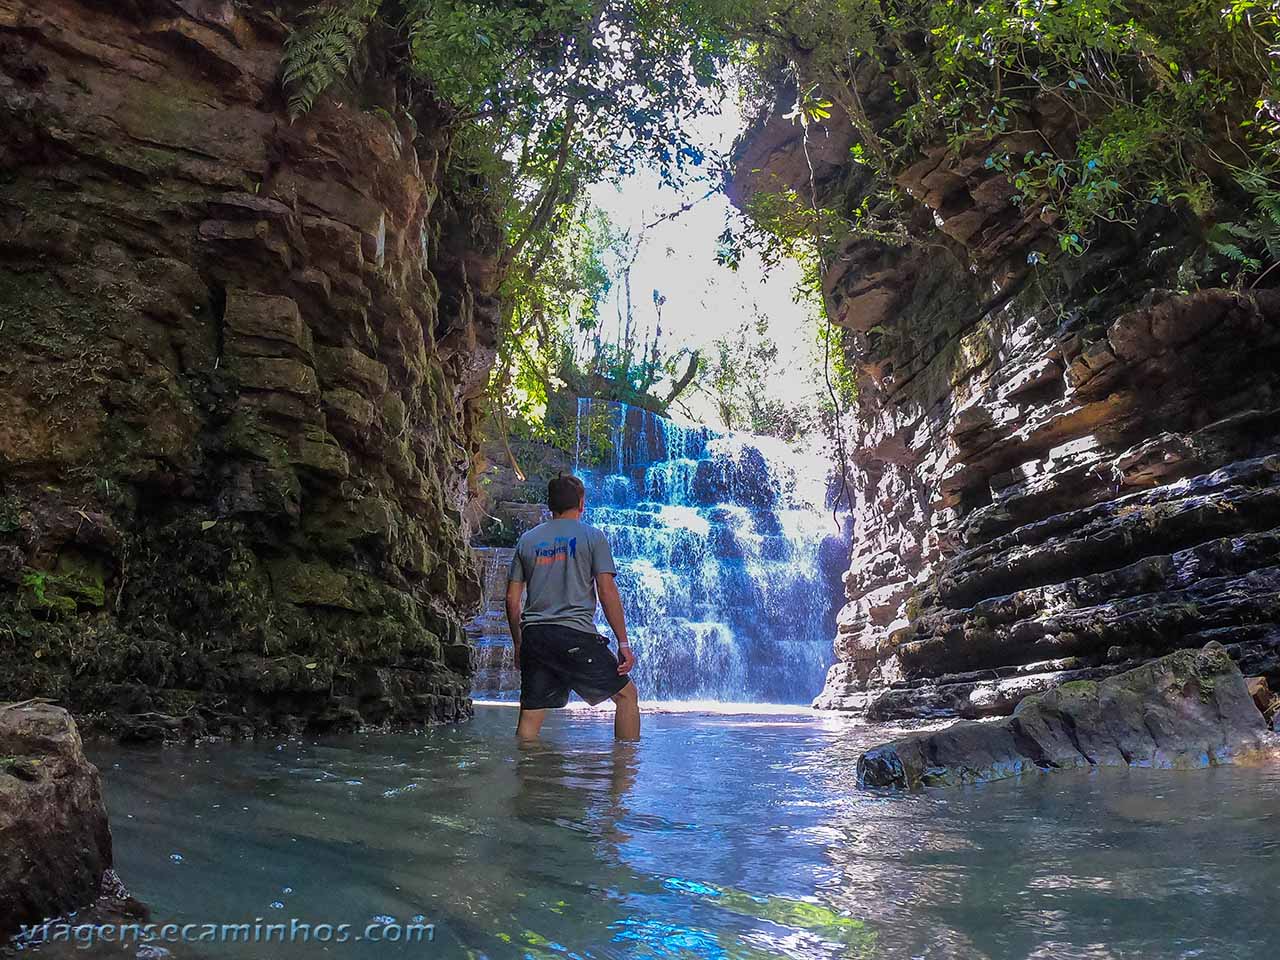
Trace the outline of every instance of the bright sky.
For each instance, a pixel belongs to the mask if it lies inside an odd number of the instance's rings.
[[[792,300],[800,269],[787,262],[767,274],[759,258],[749,251],[737,272],[716,263],[717,244],[732,206],[721,191],[699,201],[710,185],[700,182],[678,190],[663,184],[655,173],[641,172],[618,185],[600,184],[590,190],[591,199],[608,214],[617,227],[638,236],[644,226],[694,200],[699,200],[691,209],[646,231],[632,274],[632,298],[637,319],[651,326],[655,317],[651,294],[656,288],[667,300],[663,308],[664,346],[670,354],[682,347],[701,348],[734,331],[758,308],[769,320],[771,337],[780,347],[780,366],[789,374],[764,385],[769,394],[793,401],[813,392],[814,325],[805,308]],[[706,117],[695,132],[709,153],[728,151],[743,122],[733,100],[729,100],[720,115]],[[698,421],[716,423],[714,408],[706,397],[688,392],[683,399]],[[605,331],[615,328],[616,300],[601,307]],[[614,287],[614,298],[621,298],[621,284]]]

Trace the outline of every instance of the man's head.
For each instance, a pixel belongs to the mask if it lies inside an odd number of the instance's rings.
[[[583,483],[576,476],[568,475],[563,475],[552,479],[548,484],[547,504],[553,516],[558,516],[570,511],[579,510],[583,508],[585,500],[585,489]]]

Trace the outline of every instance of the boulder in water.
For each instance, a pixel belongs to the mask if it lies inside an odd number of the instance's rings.
[[[77,728],[66,710],[43,703],[0,706],[0,939],[17,932],[21,924],[31,924],[93,903],[102,891],[103,880],[112,863],[112,844],[98,771],[85,757]]]
[[[1242,674],[1223,646],[1212,642],[1201,650],[1183,650],[1100,681],[1075,681],[1022,701],[1010,718],[992,722],[962,722],[938,731],[908,736],[866,752],[857,763],[860,786],[945,786],[998,780],[1028,772],[1107,766],[1190,768],[1227,763],[1239,756],[1275,746]]]

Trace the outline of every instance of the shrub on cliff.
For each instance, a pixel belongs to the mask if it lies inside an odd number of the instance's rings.
[[[1126,3],[1109,0],[945,0],[839,0],[792,3],[746,0],[740,13],[758,75],[774,77],[775,86],[756,87],[758,106],[769,106],[778,79],[786,77],[799,88],[797,119],[816,119],[838,107],[858,134],[850,160],[865,171],[843,199],[792,193],[790,205],[774,200],[751,211],[757,241],[785,244],[797,217],[808,219],[815,244],[851,234],[925,247],[933,224],[911,220],[916,206],[903,190],[903,172],[926,158],[973,156],[987,173],[1004,173],[1024,214],[1050,225],[1051,247],[1029,251],[1031,265],[1060,254],[1082,255],[1101,235],[1136,226],[1156,209],[1170,212],[1199,240],[1199,250],[1183,267],[1184,286],[1202,277],[1223,284],[1256,280],[1280,250],[1280,146],[1280,4],[1250,0],[1220,4]]]

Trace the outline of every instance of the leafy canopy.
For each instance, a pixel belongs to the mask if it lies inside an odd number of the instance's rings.
[[[1050,254],[1081,255],[1100,234],[1134,226],[1155,207],[1171,210],[1200,234],[1205,253],[1224,257],[1246,273],[1263,267],[1277,246],[1276,222],[1270,213],[1280,192],[1280,2],[1270,0],[945,0],[842,0],[832,3],[753,0],[741,23],[755,39],[753,55],[758,72],[776,78],[787,74],[800,91],[796,119],[804,119],[828,97],[849,118],[859,137],[851,159],[872,174],[872,185],[837,213],[857,235],[910,242],[909,232],[890,221],[908,222],[912,205],[894,191],[894,179],[911,164],[942,148],[954,154],[990,146],[986,166],[1008,175],[1016,202],[1056,229],[1058,250],[1032,252],[1041,262]],[[874,123],[861,99],[875,75],[886,80],[898,103],[878,103]],[[1066,119],[1047,123],[1053,139],[1012,152],[1001,144],[1021,135],[1037,136],[1053,114]],[[767,236],[796,218],[765,217],[761,222]],[[875,216],[858,215],[857,207],[870,197]],[[801,190],[801,205],[819,206]]]
[[[642,339],[620,353],[598,326],[607,251],[616,240],[578,202],[584,187],[652,164],[671,180],[707,174],[708,164],[689,136],[690,125],[723,101],[729,75],[741,85],[749,109],[771,108],[781,88],[798,91],[792,119],[802,125],[848,119],[857,134],[843,191],[786,183],[751,200],[744,234],[726,233],[720,255],[735,263],[743,241],[805,262],[807,291],[819,291],[823,263],[850,233],[892,244],[931,244],[894,180],[911,164],[938,151],[987,151],[986,166],[1007,176],[1017,202],[1055,229],[1057,249],[1030,252],[1030,263],[1083,253],[1100,233],[1132,227],[1154,207],[1170,209],[1200,233],[1203,261],[1195,268],[1225,281],[1264,274],[1280,249],[1280,92],[1280,0],[671,0],[328,0],[309,9],[289,43],[283,79],[297,113],[360,64],[362,47],[373,31],[393,35],[396,61],[451,119],[455,129],[454,176],[489,201],[508,234],[500,263],[509,346],[494,378],[495,397],[538,397],[562,371],[600,371],[647,390],[655,384],[653,346]],[[1012,134],[1032,133],[1047,110],[1070,117],[1066,133],[1029,150],[1001,147]],[[873,118],[863,100],[870,76],[886,80],[896,103],[877,102]]]

